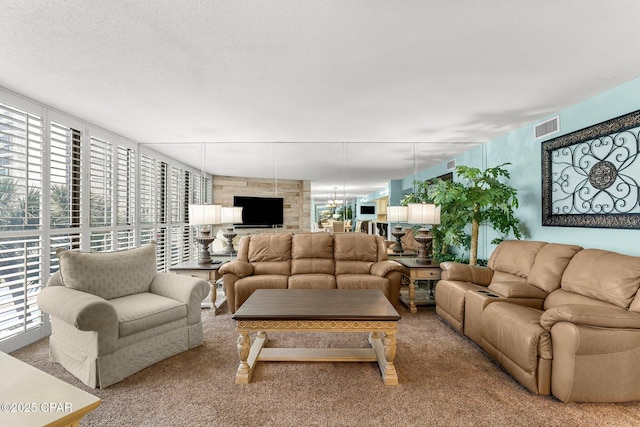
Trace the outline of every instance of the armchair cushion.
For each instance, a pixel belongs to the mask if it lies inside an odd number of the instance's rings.
[[[187,309],[186,305],[176,300],[157,295],[150,293],[142,293],[113,299],[109,302],[114,306],[117,313],[119,322],[118,326],[120,338],[157,327],[181,319],[186,319],[187,315]]]
[[[154,243],[140,248],[124,250],[123,251],[94,253],[64,250],[60,248],[56,252],[60,261],[60,276],[65,287],[81,291],[98,296],[106,300],[149,291],[151,283],[157,272],[156,261],[156,245]]]

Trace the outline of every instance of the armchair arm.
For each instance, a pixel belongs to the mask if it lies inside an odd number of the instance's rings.
[[[393,271],[406,272],[406,267],[405,267],[399,263],[392,260],[382,260],[384,261],[379,261],[372,264],[370,271],[372,275],[380,276],[381,277],[385,277],[389,273]]]
[[[223,275],[227,273],[235,274],[238,278],[242,278],[253,274],[253,267],[250,263],[242,261],[234,261],[223,264],[219,269],[219,273]]]
[[[640,329],[640,313],[631,312],[621,308],[599,306],[582,304],[567,304],[554,307],[545,311],[540,318],[540,323],[542,327],[549,331],[556,322],[569,322],[575,324],[598,327],[609,328],[627,328]]]
[[[182,302],[187,305],[188,314],[187,315],[189,324],[193,324],[200,321],[201,313],[201,302],[208,294],[210,290],[210,284],[206,280],[195,278],[190,276],[158,272],[154,278],[150,287],[150,292],[156,294]]]
[[[47,286],[40,293],[37,298],[38,305],[42,311],[56,317],[82,331],[95,331],[112,328],[117,330],[118,326],[117,314],[113,305],[107,301],[95,295],[62,286]]]
[[[442,272],[440,277],[444,280],[470,282],[478,285],[487,286],[490,284],[493,276],[493,270],[487,267],[479,266],[471,266],[467,264],[452,262],[441,262],[440,267]]]

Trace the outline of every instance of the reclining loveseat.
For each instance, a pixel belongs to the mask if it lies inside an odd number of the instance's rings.
[[[637,292],[640,286],[640,258],[597,249],[583,249],[579,246],[527,241],[506,241],[499,245],[491,256],[487,268],[446,262],[441,264],[442,278],[436,285],[436,312],[454,328],[476,343],[517,380],[532,392],[543,395],[551,394],[564,402],[612,402],[640,400],[640,297]]]
[[[299,233],[259,234],[241,237],[238,247],[237,260],[222,265],[218,271],[222,274],[227,301],[233,314],[256,289],[380,289],[394,306],[399,300],[401,276],[405,269],[401,264],[388,259],[385,241],[379,236],[360,233],[317,233]]]

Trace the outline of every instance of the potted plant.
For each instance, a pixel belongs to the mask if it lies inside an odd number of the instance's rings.
[[[441,206],[441,224],[432,228],[434,256],[441,260],[447,259],[447,246],[464,246],[470,249],[469,264],[476,265],[479,228],[481,224],[487,224],[502,235],[492,240],[491,244],[496,244],[503,240],[511,233],[518,239],[522,238],[519,226],[520,222],[515,216],[515,210],[518,206],[517,190],[500,180],[510,178],[509,172],[503,167],[510,164],[505,163],[498,166],[483,170],[466,166],[459,166],[455,169],[460,182],[447,181],[440,179],[435,179],[416,183],[416,192],[405,197],[402,204],[425,202],[434,203]],[[465,232],[467,224],[471,224],[471,235]]]

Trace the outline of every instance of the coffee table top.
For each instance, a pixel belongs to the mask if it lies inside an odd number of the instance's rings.
[[[238,320],[348,320],[371,321],[396,321],[400,319],[400,315],[380,290],[351,290],[333,289],[329,290],[307,289],[260,289],[255,291],[240,307],[231,318]]]

